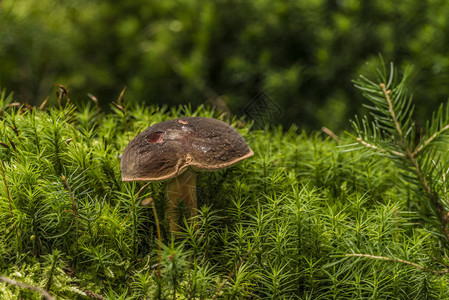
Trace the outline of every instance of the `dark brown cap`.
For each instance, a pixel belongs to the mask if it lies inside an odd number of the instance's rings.
[[[185,117],[177,119],[170,120],[153,125],[135,137],[126,147],[121,159],[122,181],[154,181],[170,179],[180,174],[187,166],[198,169],[211,170],[225,168],[249,157],[254,154],[243,138],[236,130],[226,123],[212,118],[198,117]]]

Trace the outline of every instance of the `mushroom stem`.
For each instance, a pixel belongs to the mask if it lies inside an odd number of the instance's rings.
[[[166,188],[166,196],[168,201],[167,206],[167,211],[170,231],[175,232],[179,230],[179,211],[184,212],[185,209],[188,213],[188,217],[196,216],[197,210],[196,176],[196,172],[189,168],[178,176],[169,181]]]

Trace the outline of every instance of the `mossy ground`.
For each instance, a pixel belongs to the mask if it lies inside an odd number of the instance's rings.
[[[137,192],[144,183],[122,182],[120,174],[120,155],[131,138],[150,125],[179,116],[201,116],[222,118],[218,112],[202,107],[193,111],[187,107],[173,108],[140,106],[114,108],[107,114],[92,106],[41,109],[7,106],[12,100],[3,94],[0,104],[0,157],[4,171],[0,178],[0,275],[46,289],[59,299],[88,299],[94,297],[108,299],[419,299],[449,299],[448,277],[401,263],[344,255],[358,253],[408,260],[430,268],[436,265],[432,259],[441,242],[434,229],[423,219],[418,201],[389,159],[361,149],[346,151],[351,141],[337,141],[321,133],[306,134],[293,127],[288,130],[281,128],[251,129],[251,123],[235,119],[231,123],[245,138],[255,153],[254,157],[226,170],[200,174],[198,178],[199,216],[191,223],[186,223],[183,233],[175,239],[169,234],[165,217],[164,183],[151,183],[137,200]],[[41,299],[37,292],[0,282],[1,299]],[[152,207],[139,204],[150,196],[155,203],[162,233],[162,254],[159,258],[155,221]]]

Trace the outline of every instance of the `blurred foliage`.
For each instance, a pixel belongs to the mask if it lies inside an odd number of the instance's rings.
[[[104,105],[117,97],[124,85],[128,86],[127,95],[129,101],[171,105],[191,103],[195,106],[206,102],[223,107],[225,103],[234,114],[241,115],[259,92],[264,91],[284,112],[276,121],[286,125],[296,122],[301,128],[314,129],[326,126],[335,130],[347,126],[347,119],[359,111],[360,96],[352,88],[351,79],[364,71],[366,61],[374,61],[380,52],[387,61],[394,61],[400,65],[414,63],[416,70],[409,82],[418,106],[417,117],[422,121],[449,93],[449,70],[448,41],[449,2],[442,0],[389,2],[378,0],[314,0],[304,1],[228,0],[206,1],[202,0],[132,1],[64,0],[19,1],[3,0],[0,4],[0,86],[14,90],[18,100],[39,103],[51,93],[53,83],[69,84],[76,101],[88,101],[87,92],[94,94]]]

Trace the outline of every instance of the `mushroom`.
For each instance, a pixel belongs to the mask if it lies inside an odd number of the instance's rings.
[[[216,170],[229,167],[253,155],[253,151],[247,144],[244,139],[236,130],[226,123],[213,118],[199,117],[184,117],[166,121],[151,126],[136,136],[126,147],[121,159],[121,165],[122,181],[158,181],[167,180],[166,193],[170,232],[178,231],[178,205],[182,204],[188,207],[189,215],[192,216],[196,215],[197,205],[196,182],[196,172],[200,170]]]

